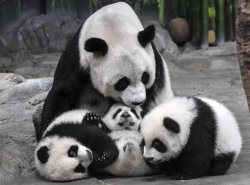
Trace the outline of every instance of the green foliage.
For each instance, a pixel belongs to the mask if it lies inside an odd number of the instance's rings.
[[[208,13],[209,17],[215,17],[216,16],[216,12],[215,7],[208,7]]]
[[[93,8],[97,8],[102,5],[102,0],[90,0],[92,5],[95,7]]]

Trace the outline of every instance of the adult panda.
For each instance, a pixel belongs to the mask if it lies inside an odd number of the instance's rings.
[[[173,97],[167,65],[155,47],[152,41],[156,32],[154,26],[149,26],[144,29],[136,14],[128,4],[120,2],[106,6],[99,10],[89,17],[77,32],[62,54],[55,73],[53,85],[45,101],[42,113],[41,121],[41,125],[37,132],[37,140],[40,140],[42,134],[52,120],[63,112],[76,108],[80,108],[87,109],[101,116],[105,115],[105,112],[114,101],[123,103],[130,107],[141,105],[144,109],[149,110],[161,102]]]
[[[242,139],[238,124],[232,112],[222,104],[212,99],[201,97],[175,97],[150,111],[143,119],[141,125],[141,133],[144,139],[144,148],[143,155],[148,162],[162,170],[167,175],[171,176],[175,179],[189,179],[209,175],[224,175],[231,165],[236,159],[241,151]]]

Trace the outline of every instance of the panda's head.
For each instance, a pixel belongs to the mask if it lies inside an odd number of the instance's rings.
[[[141,135],[136,131],[112,131],[114,132],[110,133],[110,137],[114,140],[117,146],[119,151],[119,155],[116,161],[104,169],[103,171],[107,172],[114,175],[125,176],[132,176],[145,175],[153,172],[153,170],[148,166],[143,157],[142,154],[140,146],[142,139]]]
[[[153,25],[151,25],[141,31],[135,31],[134,29],[118,30],[112,30],[114,35],[110,36],[103,36],[102,38],[92,37],[85,40],[84,47],[85,51],[80,51],[81,61],[82,66],[90,69],[91,80],[95,88],[106,97],[110,97],[125,104],[130,107],[134,107],[143,104],[146,99],[146,90],[152,86],[155,80],[155,63],[154,54],[152,49],[151,42],[154,38],[155,33],[155,29]],[[80,42],[80,50],[82,46]],[[85,53],[84,58],[83,57],[83,53]]]
[[[48,180],[55,181],[65,181],[79,179],[88,177],[88,166],[92,163],[93,157],[91,150],[84,146],[73,138],[53,136],[54,137],[48,137],[41,141],[38,145],[35,151],[35,164],[36,168],[41,176]]]
[[[131,108],[127,106],[118,103],[113,105],[112,105],[109,110],[105,115],[103,119],[103,120],[107,126],[111,131],[118,130],[135,130],[137,131],[142,120],[141,114],[142,110],[140,107],[141,106],[134,107],[136,108]]]
[[[191,99],[181,99],[176,98],[173,100],[158,106],[155,108],[145,116],[141,124],[141,129],[140,131],[144,140],[143,156],[147,162],[154,164],[159,164],[174,158],[177,157],[185,146],[188,140],[190,132],[190,128],[194,119],[196,116],[195,102]]]

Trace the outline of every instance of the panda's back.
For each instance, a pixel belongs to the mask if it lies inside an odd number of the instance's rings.
[[[54,119],[55,120],[51,122],[45,131],[44,130],[43,136],[55,127],[64,124],[69,124],[67,123],[74,124],[79,124],[81,123],[84,116],[85,115],[90,111],[87,110],[80,109],[78,110],[74,110],[63,113]]]
[[[230,110],[220,103],[214,100],[208,98],[200,97],[199,98],[199,99],[206,103],[211,109],[213,111],[216,124],[216,136],[215,143],[216,141],[215,155],[218,155],[224,153],[228,153],[232,152],[235,154],[235,158],[237,157],[241,149],[242,140],[239,129],[238,124],[233,114]]]

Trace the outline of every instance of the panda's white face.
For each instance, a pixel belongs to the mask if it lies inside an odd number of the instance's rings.
[[[111,137],[115,142],[119,150],[119,155],[117,160],[109,166],[104,169],[104,171],[114,175],[125,176],[133,176],[146,175],[154,172],[146,163],[143,158],[142,153],[140,146],[142,139],[141,135],[136,131],[115,131],[110,134]]]
[[[106,56],[93,56],[93,60],[91,64],[90,69],[91,79],[95,88],[99,90],[105,97],[111,97],[117,100],[122,102],[130,107],[134,107],[141,104],[145,101],[146,97],[146,89],[152,86],[155,78],[155,64],[152,52],[151,46],[147,46],[148,48],[148,52],[144,48],[138,44],[136,47],[128,47],[127,49],[118,47],[110,48]]]
[[[65,181],[79,179],[88,177],[88,166],[92,163],[93,157],[91,150],[81,144],[72,138],[54,136],[46,138],[39,143],[35,151],[35,165],[37,169],[41,176],[48,180],[57,181]]]
[[[146,160],[151,163],[157,164],[171,159],[178,156],[187,143],[189,136],[190,130],[193,120],[197,115],[193,99],[183,98],[174,98],[174,99],[160,105],[155,108],[145,116],[141,124],[141,133],[144,139],[144,143],[143,155]]]
[[[138,106],[132,109],[124,105],[120,104],[113,104],[107,113],[104,117],[103,120],[107,126],[111,131],[120,130],[133,130],[137,131],[142,120],[141,115],[141,113],[142,109]]]

